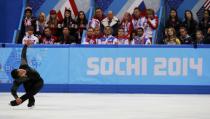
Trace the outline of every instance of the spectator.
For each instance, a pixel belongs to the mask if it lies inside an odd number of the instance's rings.
[[[136,30],[141,27],[143,27],[144,29],[144,27],[147,22],[145,17],[141,15],[141,14],[140,10],[137,6],[134,10],[132,17],[132,19],[133,29]]]
[[[19,43],[21,43],[22,39],[25,35],[28,35],[26,34],[28,30],[28,28],[32,27],[35,28],[35,17],[32,16],[32,8],[30,7],[26,7],[25,11],[25,15],[22,22],[21,27],[21,31],[20,36],[18,42]]]
[[[163,37],[163,41],[160,43],[166,44],[166,41],[165,41],[168,37],[168,27],[166,27],[164,31]]]
[[[199,23],[199,27],[203,32],[205,36],[207,33],[207,31],[210,26],[210,21],[209,10],[205,10],[204,13],[204,17],[203,18]]]
[[[98,27],[100,30],[101,26],[100,28],[101,24],[100,21],[97,19],[93,18],[89,21],[88,26],[89,27],[94,28]]]
[[[133,40],[137,35],[136,30],[133,30],[131,33],[129,41],[130,45],[133,41]]]
[[[190,36],[194,37],[195,36],[195,32],[197,29],[197,23],[194,19],[192,12],[190,10],[186,10],[185,13],[185,22],[184,20],[183,25],[186,29]]]
[[[146,37],[151,39],[152,41],[152,37],[154,32],[158,27],[158,19],[156,15],[155,17],[155,13],[153,9],[147,9],[146,14],[147,21],[147,25],[144,26],[145,35]]]
[[[69,27],[63,27],[62,31],[62,35],[60,36],[59,41],[61,44],[76,44],[77,39],[75,39],[77,38],[70,34],[70,32]]]
[[[150,45],[151,43],[150,39],[146,37],[144,33],[144,29],[141,27],[137,29],[136,32],[136,36],[133,37],[131,44],[133,45],[137,45],[141,44]]]
[[[117,35],[117,31],[119,24],[120,23],[118,18],[115,16],[114,16],[112,11],[110,11],[109,10],[108,15],[105,19],[102,20],[102,24],[104,28],[108,26],[110,26],[113,30],[113,34],[112,35],[116,36]]]
[[[167,31],[168,31],[167,34],[168,34],[165,40],[165,43],[168,45],[174,45],[181,44],[180,40],[177,38],[175,29],[173,27],[169,27]]]
[[[27,41],[30,40],[32,44],[38,44],[39,43],[39,39],[35,36],[34,35],[34,28],[31,26],[30,25],[27,29],[27,32],[25,36],[22,41],[22,44],[26,44]]]
[[[51,31],[52,35],[57,36],[58,34],[58,27],[59,21],[57,17],[57,14],[55,10],[51,10],[50,13],[49,22],[48,20],[47,24]]]
[[[102,38],[98,39],[96,39],[98,45],[99,44],[117,44],[118,43],[118,39],[113,36],[112,35],[112,28],[110,26],[106,26],[104,29],[104,36]]]
[[[52,35],[51,29],[48,27],[47,26],[44,30],[44,33],[41,38],[40,41],[42,44],[54,44],[57,40],[57,38],[56,37]]]
[[[175,28],[176,32],[178,33],[180,25],[181,25],[181,21],[180,21],[176,10],[175,9],[171,9],[170,12],[169,18],[166,23],[166,27],[171,27]]]
[[[123,17],[121,24],[121,26],[120,26],[124,31],[125,35],[128,37],[130,37],[131,31],[132,33],[133,27],[132,21],[131,18],[132,20],[130,13],[126,12]]]
[[[100,27],[96,27],[94,30],[96,39],[101,39],[99,38],[103,37],[103,35],[100,30]]]
[[[204,43],[206,44],[210,44],[210,26],[207,31],[207,34],[205,35],[205,39]]]
[[[100,8],[96,8],[95,13],[94,19],[96,19],[100,22],[107,17],[103,14],[103,10]]]
[[[62,27],[68,27],[70,31],[70,32],[74,37],[78,39],[78,34],[76,33],[77,31],[78,26],[77,26],[76,22],[72,17],[71,10],[70,9],[66,9],[64,13],[64,19],[62,25]],[[78,42],[79,44],[79,41]]]
[[[38,19],[36,21],[36,35],[38,35],[40,37],[43,33],[46,26],[47,26],[45,13],[43,12],[42,11],[39,15]]]
[[[129,45],[129,38],[126,36],[123,28],[119,28],[118,31],[117,40],[118,38],[118,44],[121,45]]]
[[[197,30],[196,32],[196,36],[194,44],[204,44],[204,36],[202,31],[201,30]]]
[[[192,38],[188,33],[185,27],[180,27],[179,31],[180,35],[180,39],[182,44],[192,44],[193,42]]]
[[[79,14],[78,19],[77,17],[76,23],[78,27],[78,34],[80,41],[81,44],[81,39],[83,32],[84,29],[85,31],[88,22],[86,17],[84,11],[80,11]]]
[[[94,35],[94,29],[90,27],[89,29],[88,27],[87,34],[87,35],[85,39],[84,40],[85,43],[83,44],[96,44],[96,39]]]

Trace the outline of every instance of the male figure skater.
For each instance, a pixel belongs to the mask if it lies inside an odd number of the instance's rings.
[[[19,105],[28,99],[29,99],[28,106],[28,107],[32,107],[35,105],[35,101],[34,96],[36,94],[40,91],[43,86],[43,80],[38,72],[34,69],[30,67],[29,67],[26,56],[27,51],[27,47],[31,45],[32,43],[31,41],[27,41],[24,46],[22,50],[21,57],[21,63],[19,67],[19,69],[14,69],[11,73],[11,74],[13,78],[14,79],[12,88],[11,89],[11,94],[14,96],[15,100],[11,101],[10,104],[11,106],[15,106]],[[24,87],[26,92],[23,96],[19,97],[18,98],[17,91],[17,90],[22,83]]]

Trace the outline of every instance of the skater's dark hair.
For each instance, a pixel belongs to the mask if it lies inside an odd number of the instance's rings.
[[[18,79],[19,78],[18,74],[18,70],[17,69],[13,69],[15,70],[12,70],[11,75],[13,79]]]

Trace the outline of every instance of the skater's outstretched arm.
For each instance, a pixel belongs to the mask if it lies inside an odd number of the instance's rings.
[[[21,57],[21,65],[28,65],[26,54],[27,52],[27,47],[29,47],[25,44],[22,50]]]

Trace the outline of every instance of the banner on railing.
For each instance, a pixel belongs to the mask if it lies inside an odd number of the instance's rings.
[[[27,52],[28,57],[29,65],[38,70],[41,74],[44,79],[46,84],[117,84],[140,85],[210,85],[210,57],[208,48],[199,48],[197,49],[189,48],[136,48],[132,47],[128,48],[115,48],[91,47],[87,48],[83,47],[71,47],[69,48],[29,48],[28,53]],[[0,53],[0,79],[1,83],[11,83],[12,81],[10,74],[10,71],[14,68],[18,68],[20,62],[20,58],[21,48],[1,48]]]

